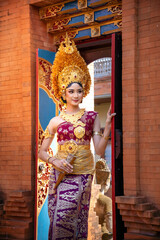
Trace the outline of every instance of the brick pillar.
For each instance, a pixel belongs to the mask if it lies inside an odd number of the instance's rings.
[[[124,165],[123,163],[124,173],[124,195],[136,195],[140,192],[139,175],[139,167],[138,130],[138,85],[137,78],[138,80],[137,67],[138,58],[137,37],[137,0],[123,0],[122,6],[123,10],[122,19],[123,24],[122,35],[122,47],[123,51],[122,62],[122,100],[123,122],[123,156]]]
[[[10,192],[22,190],[25,191],[30,191],[34,194],[35,157],[35,124],[36,89],[36,48],[42,48],[48,50],[53,50],[53,36],[47,33],[46,24],[40,20],[38,10],[36,7],[29,5],[28,0],[10,0],[6,1],[0,1],[1,15],[0,54],[0,109],[1,113],[0,118],[0,173],[1,179],[0,194],[5,199]]]
[[[9,192],[21,189],[30,191],[32,190],[31,181],[31,125],[31,85],[30,43],[30,34],[29,5],[23,1],[13,1],[9,0],[7,1],[1,1],[1,22],[0,51],[1,53],[0,58],[1,62],[0,75],[0,107],[1,111],[0,122],[1,129],[0,130],[0,142],[1,146],[0,151],[0,163],[2,167],[0,170],[1,180],[1,187],[0,191],[2,191],[5,199]]]

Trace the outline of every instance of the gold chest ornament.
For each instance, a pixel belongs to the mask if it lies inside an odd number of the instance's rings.
[[[83,138],[83,137],[85,134],[85,128],[80,126],[79,126],[75,128],[74,131],[75,136],[79,139]]]
[[[79,109],[81,110],[74,114],[66,114],[65,111],[62,111],[60,115],[61,118],[68,122],[72,123],[74,128],[76,129],[74,129],[74,133],[76,137],[76,138],[80,139],[83,138],[84,134],[85,136],[85,123],[84,123],[79,120],[83,115],[85,111],[85,109]]]

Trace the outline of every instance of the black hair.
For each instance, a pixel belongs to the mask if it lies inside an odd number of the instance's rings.
[[[62,95],[61,98],[64,103],[67,103],[67,101],[63,99]]]
[[[67,87],[67,88],[72,87],[70,86],[74,83],[80,84],[78,85],[83,88],[81,83],[79,82],[71,82]]]

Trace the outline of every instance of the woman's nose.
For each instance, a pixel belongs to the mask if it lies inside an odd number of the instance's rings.
[[[76,91],[74,94],[74,97],[78,97],[78,93]]]

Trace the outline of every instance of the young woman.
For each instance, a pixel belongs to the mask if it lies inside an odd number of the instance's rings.
[[[88,213],[90,200],[91,186],[94,170],[94,162],[92,154],[90,150],[90,141],[92,136],[96,154],[103,155],[106,147],[111,128],[111,120],[115,113],[111,114],[111,110],[109,109],[103,136],[100,134],[100,123],[97,112],[91,111],[85,111],[85,109],[80,109],[79,105],[82,101],[89,91],[90,85],[90,76],[86,65],[76,48],[74,42],[67,38],[63,43],[62,43],[56,56],[52,70],[53,92],[61,107],[65,105],[65,108],[61,111],[60,115],[51,119],[47,128],[44,134],[45,138],[39,152],[39,158],[53,165],[50,176],[48,200],[48,207],[50,220],[49,237],[50,240],[61,239],[87,239],[88,225]],[[57,137],[58,149],[56,154],[52,157],[48,155],[47,151],[55,135],[57,132]],[[59,176],[63,173],[63,178],[57,185],[57,179],[59,182]]]

